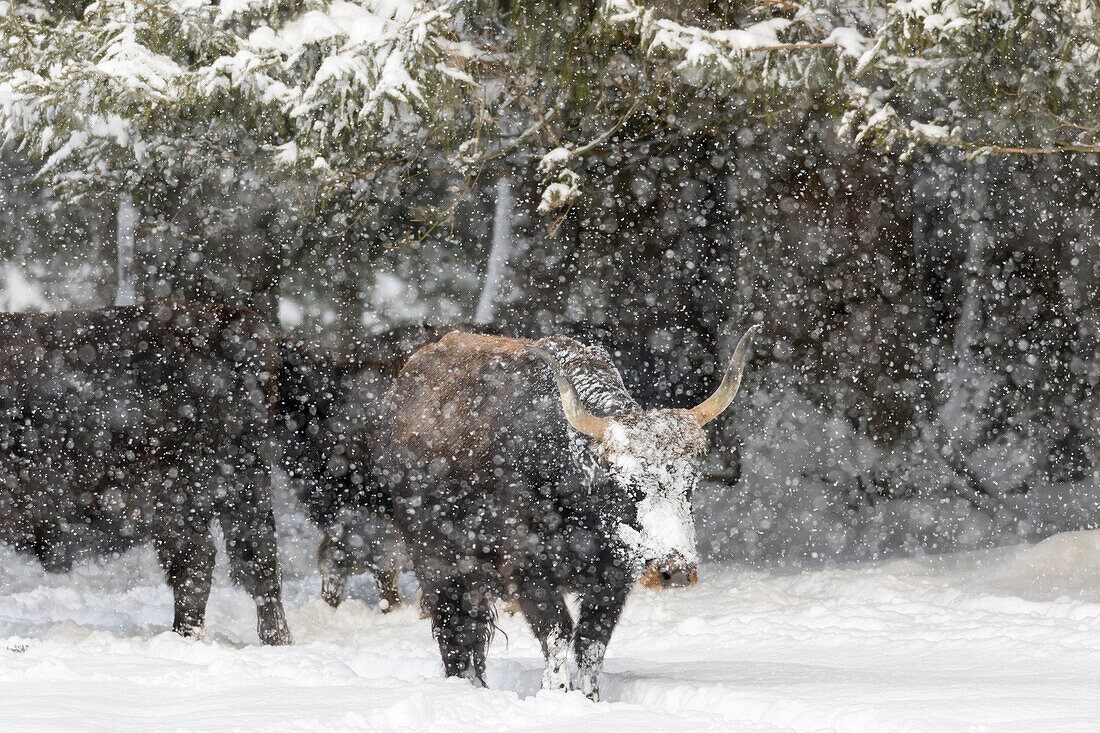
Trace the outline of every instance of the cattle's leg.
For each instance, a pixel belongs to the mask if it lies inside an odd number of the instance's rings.
[[[327,531],[318,550],[318,563],[322,579],[322,598],[335,609],[344,599],[349,578],[368,570],[372,573],[379,591],[382,611],[386,613],[400,607],[401,603],[397,584],[399,572],[394,563],[386,562],[387,557],[373,557],[372,553],[377,555],[377,548],[369,547],[355,551],[348,547],[345,533],[335,536]]]
[[[72,569],[73,561],[62,532],[55,524],[51,523],[41,528],[35,532],[34,543],[34,550],[40,563],[47,572],[56,573],[67,573]]]
[[[387,613],[401,606],[401,600],[398,591],[398,582],[399,572],[395,569],[380,569],[372,569],[381,599],[381,608],[383,613]]]
[[[592,588],[581,596],[579,615],[574,638],[574,653],[578,668],[577,687],[592,700],[599,700],[599,681],[605,651],[626,599],[630,586],[624,582],[612,582],[601,588]]]
[[[185,637],[202,637],[204,630],[205,611],[210,590],[215,557],[215,549],[211,535],[205,526],[197,527],[186,525],[162,531],[157,538],[155,543],[159,560],[174,595],[174,612],[173,631]]]
[[[451,578],[442,582],[430,584],[424,592],[423,602],[428,608],[432,618],[433,632],[438,644],[447,676],[468,678],[478,686],[485,686],[483,677],[488,644],[491,630],[491,606],[487,598],[479,594],[472,593],[462,578]]]
[[[543,689],[567,691],[571,689],[568,660],[571,640],[573,636],[573,624],[568,612],[561,590],[545,580],[534,580],[521,583],[518,598],[519,605],[534,634],[539,641],[544,655],[545,665],[542,685]]]
[[[281,600],[281,583],[278,564],[274,516],[268,495],[252,490],[250,486],[236,486],[231,492],[236,499],[220,517],[233,579],[251,595],[256,605],[258,633],[262,643],[270,645],[284,645],[292,642]]]
[[[348,578],[352,573],[348,566],[347,553],[340,539],[326,532],[318,550],[318,564],[322,580],[322,588],[321,593],[322,599],[335,609],[343,601],[346,591]]]
[[[401,601],[398,591],[398,577],[404,558],[402,550],[404,543],[392,520],[379,511],[372,510],[361,514],[361,520],[357,526],[362,539],[364,565],[372,573],[380,594],[380,606],[384,614],[401,606]]]

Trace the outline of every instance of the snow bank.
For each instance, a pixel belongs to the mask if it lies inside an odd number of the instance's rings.
[[[1013,550],[1005,557],[1003,551],[991,551],[988,558],[972,573],[975,587],[1041,602],[1051,600],[1066,603],[1081,599],[1100,604],[1100,531],[1063,532],[1022,550]]]

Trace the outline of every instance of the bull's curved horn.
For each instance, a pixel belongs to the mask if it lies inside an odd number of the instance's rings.
[[[722,381],[716,391],[708,398],[690,411],[692,415],[701,427],[715,418],[725,410],[733,400],[739,388],[745,364],[747,348],[752,336],[759,330],[760,324],[755,324],[748,329],[738,343]]]
[[[560,395],[565,416],[570,425],[579,432],[598,440],[602,439],[610,419],[596,416],[589,412],[582,404],[575,388],[566,376],[558,360],[550,352],[527,343],[526,349],[531,353],[537,356],[549,366],[554,376]]]

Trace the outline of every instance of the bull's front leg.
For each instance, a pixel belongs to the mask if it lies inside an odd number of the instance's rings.
[[[540,643],[545,661],[542,689],[568,691],[571,687],[569,668],[570,639],[573,635],[573,624],[568,612],[561,588],[549,579],[549,574],[532,573],[520,581],[517,600],[532,631]]]
[[[174,602],[174,612],[173,631],[185,637],[203,638],[204,634],[204,621],[215,561],[215,548],[209,530],[204,527],[197,527],[182,519],[178,524],[168,521],[156,531],[155,542],[158,558],[173,592]]]
[[[579,614],[574,637],[574,653],[577,666],[577,688],[593,701],[598,701],[600,697],[600,677],[606,648],[621,612],[631,585],[625,578],[616,578],[601,585],[590,588],[581,596]]]

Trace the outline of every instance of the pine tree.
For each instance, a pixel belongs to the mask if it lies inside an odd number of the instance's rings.
[[[240,251],[250,260],[267,262],[233,286],[248,292],[276,283],[286,252],[273,253],[232,233],[259,229],[281,245],[348,262],[361,258],[367,238],[381,236],[388,245],[432,236],[487,179],[503,175],[538,183],[537,211],[553,215],[546,226],[554,232],[583,191],[591,171],[631,170],[655,143],[666,148],[731,139],[757,120],[781,123],[794,107],[826,110],[855,137],[909,153],[928,143],[961,147],[973,153],[1098,150],[1100,34],[1095,2],[1080,0],[993,3],[986,0],[755,2],[709,0],[645,5],[634,0],[414,2],[271,0],[211,4],[197,0],[37,0],[0,2],[0,119],[0,141],[41,162],[39,176],[69,202],[130,194],[143,213],[143,225],[183,266],[192,246]],[[406,222],[383,236],[365,225],[393,216]],[[216,290],[235,277],[230,266],[209,285]],[[432,190],[425,203],[416,192]]]
[[[100,0],[95,3],[37,1],[0,4],[0,40],[10,52],[0,55],[0,141],[41,162],[38,176],[69,204],[130,194],[142,212],[144,233],[165,245],[161,254],[176,259],[171,277],[185,277],[189,260],[194,277],[208,282],[183,288],[183,294],[202,296],[211,291],[235,292],[270,314],[273,305],[253,302],[256,291],[270,291],[283,251],[267,252],[279,244],[240,240],[256,229],[278,230],[282,236],[349,191],[371,171],[406,159],[422,146],[423,130],[431,126],[432,97],[466,85],[447,54],[452,42],[444,34],[447,11],[399,4],[378,15],[369,4],[259,1],[221,6],[187,0]],[[172,293],[184,285],[166,276],[163,288]],[[227,258],[224,250],[242,250]]]

